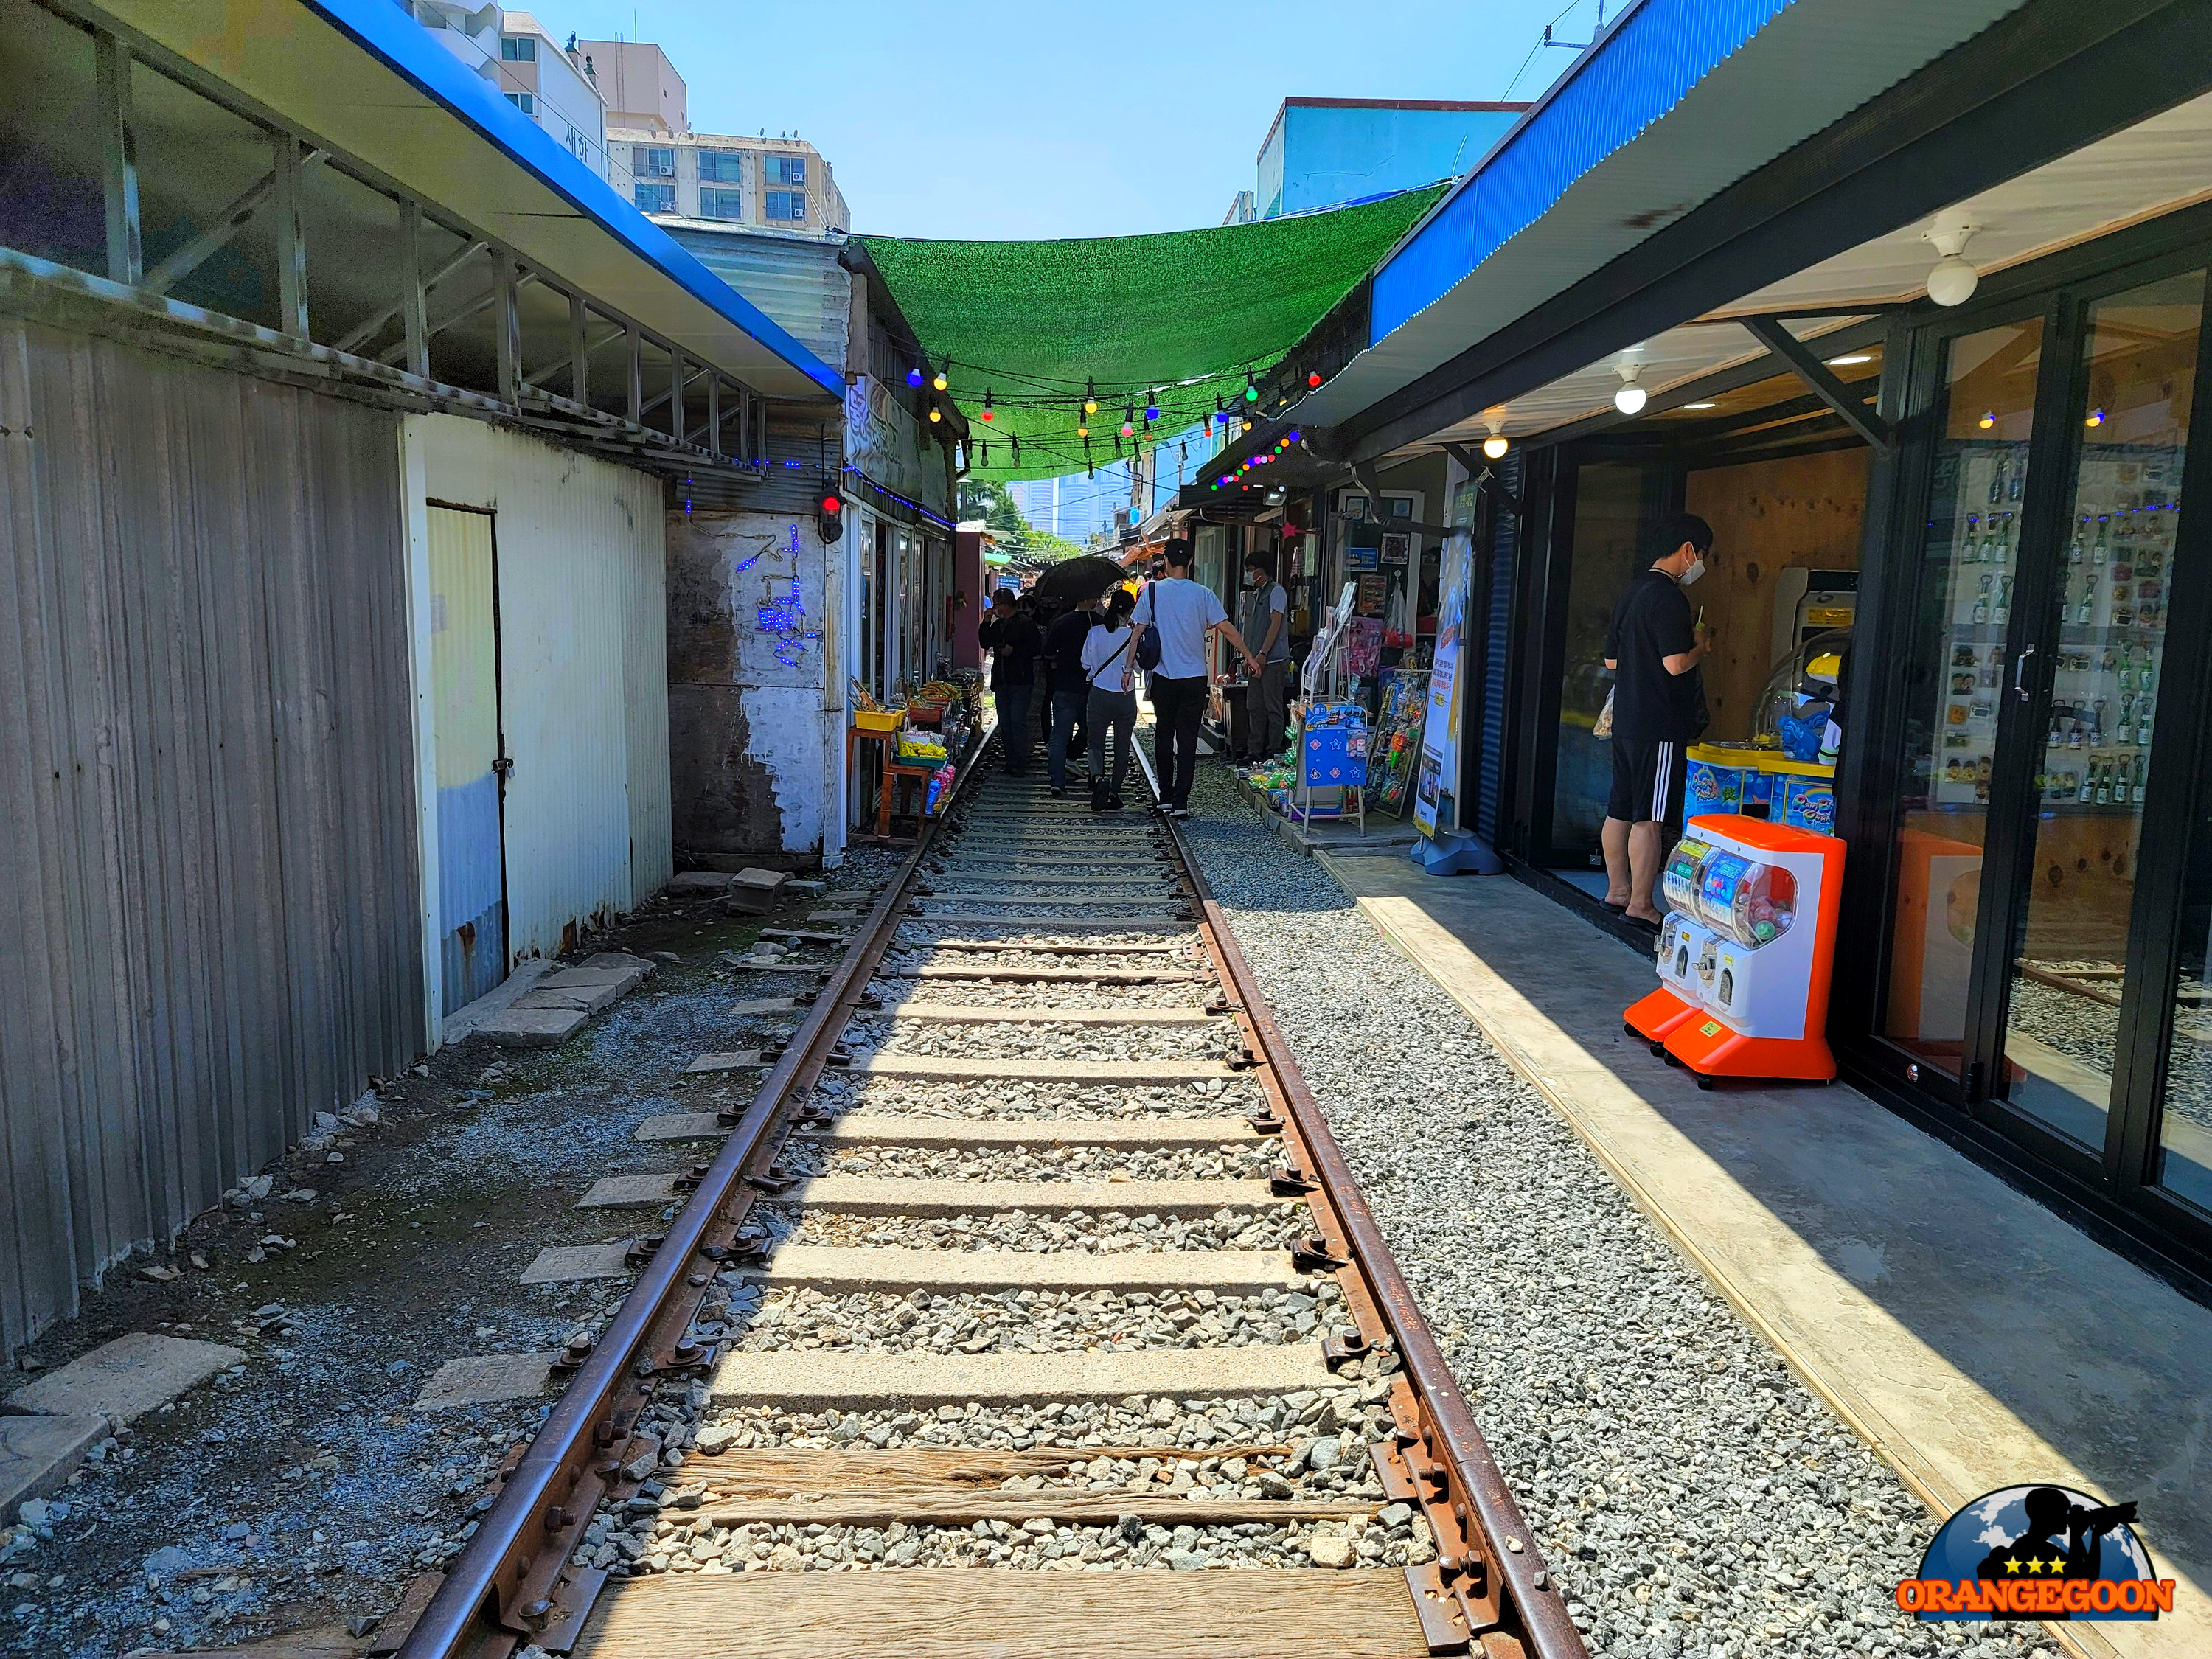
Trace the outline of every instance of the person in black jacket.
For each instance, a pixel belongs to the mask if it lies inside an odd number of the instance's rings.
[[[991,684],[997,707],[998,724],[1005,756],[1004,769],[1009,775],[1020,776],[1026,773],[1030,749],[1030,709],[1034,692],[1037,659],[1042,648],[1042,638],[1036,624],[1018,605],[1013,593],[1001,587],[993,597],[991,611],[978,627],[979,643],[992,652]]]
[[[1071,753],[1079,756],[1085,752],[1085,726],[1088,693],[1082,661],[1085,639],[1098,620],[1099,599],[1085,599],[1054,620],[1044,632],[1044,654],[1051,670],[1051,705],[1047,762],[1052,794],[1063,797],[1068,793],[1067,759]]]
[[[1689,747],[1702,733],[1707,720],[1699,665],[1711,649],[1711,635],[1698,626],[1684,590],[1702,576],[1714,538],[1710,524],[1692,514],[1674,514],[1661,521],[1654,544],[1659,556],[1633,577],[1614,609],[1607,635],[1605,665],[1615,672],[1612,735],[1613,781],[1601,840],[1609,881],[1604,903],[1655,929],[1661,919],[1654,899],[1668,827],[1680,824]]]

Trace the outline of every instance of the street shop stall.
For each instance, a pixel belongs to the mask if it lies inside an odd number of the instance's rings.
[[[854,708],[847,741],[847,765],[858,823],[873,822],[872,832],[854,835],[854,840],[893,844],[914,838],[892,833],[895,818],[911,819],[916,829],[949,798],[971,734],[979,729],[980,678],[968,670],[951,678],[932,681],[888,703],[879,702],[855,680],[852,684]]]

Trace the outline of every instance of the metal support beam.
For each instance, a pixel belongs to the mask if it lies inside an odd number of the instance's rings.
[[[1358,463],[1352,469],[1376,517],[1388,527],[1395,526],[1425,534],[1447,536],[1455,533],[1455,526],[1419,522],[1410,520],[1381,519],[1381,507],[1383,493],[1378,482],[1372,463]]]
[[[1458,461],[1481,489],[1491,491],[1517,519],[1526,516],[1523,501],[1499,480],[1486,459],[1469,451],[1457,442],[1446,442],[1442,446],[1448,454]]]
[[[336,343],[336,349],[349,352],[357,351],[370,342],[400,313],[401,307],[396,304],[384,308],[369,317]],[[476,256],[484,252],[489,244],[480,240],[470,242],[423,280],[422,286],[425,295],[452,276]]]
[[[708,418],[706,445],[711,453],[719,458],[722,455],[721,432],[723,412],[721,399],[722,375],[710,369],[708,377]]]
[[[681,349],[672,345],[670,349],[670,388],[671,409],[669,428],[672,434],[680,441],[687,439],[686,421],[686,395],[688,377],[685,357]]]
[[[630,323],[623,329],[626,345],[626,389],[625,409],[628,420],[634,425],[642,425],[644,402],[642,381],[642,335],[637,325]]]
[[[426,291],[422,266],[423,217],[420,204],[410,199],[399,203],[402,297],[400,306],[407,372],[427,379],[430,375]]]
[[[165,294],[236,237],[272,198],[276,180],[273,172],[248,186],[223,208],[208,228],[198,234],[145,273],[142,285],[152,293]],[[327,152],[312,149],[302,155],[302,173],[328,160]]]
[[[498,395],[503,402],[518,404],[522,380],[516,263],[513,253],[502,247],[493,250],[494,280],[492,295]]]
[[[570,366],[569,396],[578,404],[589,406],[589,374],[588,307],[581,294],[571,293],[569,296]]]
[[[278,134],[273,140],[274,210],[279,296],[278,321],[280,331],[303,339],[310,337],[302,198],[301,145],[291,134]]]
[[[111,34],[94,33],[103,163],[107,275],[110,280],[134,286],[141,282],[143,271],[136,125],[131,88],[131,60],[128,47]]]
[[[1886,451],[1894,447],[1894,434],[1888,422],[1848,389],[1804,343],[1790,333],[1778,318],[1748,317],[1738,319],[1747,333],[1789,366],[1815,396],[1874,448]]]

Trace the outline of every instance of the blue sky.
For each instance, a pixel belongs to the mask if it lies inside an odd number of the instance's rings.
[[[787,0],[772,5],[714,0],[534,0],[532,12],[555,38],[639,38],[660,44],[687,82],[692,126],[702,131],[796,131],[829,157],[859,231],[927,237],[1034,238],[1135,234],[1218,224],[1236,191],[1254,186],[1255,155],[1285,95],[1481,99],[1513,97],[1531,98],[1572,60],[1570,51],[1530,51],[1566,0],[1395,0],[1347,8],[1341,0],[1276,0],[1273,4],[1030,0]],[[1562,38],[1588,40],[1595,0],[1579,0],[1560,20]]]

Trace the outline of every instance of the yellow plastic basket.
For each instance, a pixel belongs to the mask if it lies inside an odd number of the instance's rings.
[[[898,731],[905,722],[905,712],[902,708],[882,710],[854,710],[852,721],[856,729],[865,732],[887,734]]]

